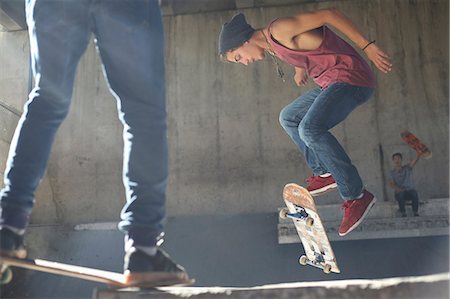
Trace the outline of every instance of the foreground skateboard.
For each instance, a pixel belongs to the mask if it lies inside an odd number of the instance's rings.
[[[302,255],[299,260],[300,265],[311,265],[321,269],[327,274],[331,272],[340,273],[340,270],[336,262],[336,259],[331,246],[324,227],[317,211],[313,198],[308,191],[304,188],[295,184],[291,183],[285,186],[283,192],[283,198],[286,204],[287,208],[283,208],[280,212],[281,219],[289,218],[293,219],[295,226],[304,248],[306,255]]]
[[[72,265],[43,260],[37,259],[22,259],[0,256],[1,280],[1,284],[5,284],[10,282],[12,278],[12,272],[11,267],[16,267],[71,277],[102,283],[118,288],[131,287],[149,288],[178,285],[182,286],[192,284],[194,281],[188,278],[187,275],[180,273],[167,273],[157,272],[146,274],[142,280],[138,281],[128,282],[123,274],[119,273]]]
[[[402,139],[413,149],[419,154],[426,159],[428,159],[432,157],[432,153],[425,144],[422,143],[414,134],[409,131],[405,131],[401,133],[401,135]]]

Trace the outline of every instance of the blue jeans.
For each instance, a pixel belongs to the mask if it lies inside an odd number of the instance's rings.
[[[5,186],[1,193],[1,225],[24,230],[28,224],[28,220],[34,203],[34,193],[45,172],[56,132],[69,112],[76,69],[80,59],[87,47],[92,33],[96,38],[96,45],[102,61],[104,71],[110,90],[117,100],[119,118],[123,124],[124,153],[123,158],[123,178],[126,194],[126,203],[121,214],[120,229],[126,232],[139,246],[154,245],[163,228],[162,222],[165,216],[165,198],[168,173],[168,156],[165,94],[164,39],[161,13],[158,0],[71,0],[63,1],[41,0],[27,0],[26,9],[30,40],[33,72],[35,83],[25,107],[11,144],[4,180]]]
[[[304,94],[282,109],[279,120],[281,125],[303,154],[308,165],[312,169],[314,176],[326,173],[331,173],[337,184],[342,198],[346,200],[355,198],[360,195],[363,190],[363,184],[356,168],[342,147],[329,130],[341,122],[358,106],[367,101],[373,92],[374,88],[355,86],[345,83],[334,83],[325,89],[315,88]]]
[[[418,213],[419,204],[419,200],[417,192],[415,189],[409,189],[411,190],[406,190],[401,192],[395,193],[395,198],[398,202],[399,208],[401,213],[403,214],[406,212],[405,207],[405,202],[410,200],[412,203],[412,209],[414,213]]]

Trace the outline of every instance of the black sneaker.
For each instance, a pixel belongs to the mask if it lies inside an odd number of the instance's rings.
[[[26,258],[27,253],[25,248],[23,244],[23,235],[17,234],[8,228],[2,227],[0,230],[0,256],[5,256],[19,258]]]
[[[155,256],[151,256],[136,248],[132,248],[125,254],[124,263],[124,272],[126,283],[130,286],[150,287],[180,284],[184,285],[192,283],[187,274],[184,268],[173,261],[168,254],[158,247],[157,252]]]

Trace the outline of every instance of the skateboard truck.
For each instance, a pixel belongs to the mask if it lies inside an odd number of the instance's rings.
[[[322,269],[324,273],[328,274],[331,272],[332,268],[332,266],[326,262],[322,254],[316,252],[314,253],[315,259],[316,260],[309,260],[307,256],[306,255],[302,255],[299,259],[299,263],[304,266],[308,264]]]
[[[296,212],[294,213],[289,213],[289,210],[286,208],[281,209],[279,215],[281,219],[285,219],[290,218],[296,221],[302,220],[305,221],[307,226],[309,227],[313,226],[315,220],[311,217],[309,215],[303,207],[294,204]]]

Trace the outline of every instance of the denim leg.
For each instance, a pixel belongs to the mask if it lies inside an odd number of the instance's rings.
[[[301,96],[282,109],[279,116],[279,121],[281,125],[286,132],[297,146],[300,151],[302,152],[309,167],[313,172],[314,175],[320,175],[328,172],[312,150],[308,147],[300,137],[298,128],[300,123],[306,114],[316,98],[321,92],[321,88],[314,88]]]
[[[353,199],[360,195],[363,189],[362,181],[355,167],[346,153],[335,137],[328,131],[341,122],[358,106],[367,101],[373,92],[373,88],[355,86],[344,83],[334,83],[319,94],[300,123],[299,128],[299,136],[303,140],[307,147],[314,151],[318,158],[325,167],[332,175],[338,185],[338,189],[343,199]]]
[[[407,193],[406,197],[412,201],[412,209],[414,213],[416,213],[418,212],[419,204],[419,200],[418,195],[416,190],[412,189],[411,190],[407,190],[406,193]]]
[[[406,212],[405,207],[405,192],[403,191],[401,192],[395,193],[395,198],[398,202],[399,208],[401,213],[404,214]]]
[[[24,111],[20,119],[11,143],[4,178],[4,187],[0,194],[1,213],[0,224],[20,229],[25,229],[28,223],[29,215],[34,204],[34,193],[44,174],[56,132],[68,113],[76,67],[80,58],[88,45],[90,34],[87,18],[86,1],[68,1],[28,0],[26,4],[27,22],[28,23],[33,73],[35,84],[24,107]]]
[[[158,1],[154,0],[114,1],[99,0],[94,12],[95,30],[97,45],[110,89],[116,98],[118,105],[119,117],[124,127],[123,135],[124,145],[123,180],[126,191],[126,203],[122,211],[119,228],[130,236],[138,246],[153,246],[162,232],[165,213],[166,188],[168,175],[168,155],[165,92],[164,43],[162,19]]]

